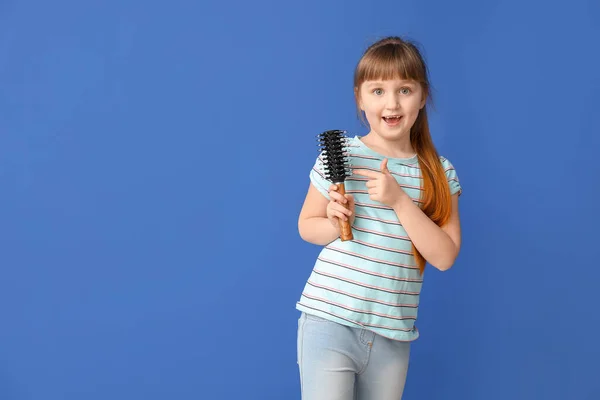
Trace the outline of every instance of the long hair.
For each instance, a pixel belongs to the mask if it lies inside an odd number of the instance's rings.
[[[355,93],[359,93],[359,89],[363,82],[373,80],[403,79],[418,82],[421,86],[424,95],[429,102],[431,95],[431,87],[428,75],[428,69],[420,52],[414,44],[394,36],[382,39],[371,45],[362,56],[356,68],[354,78],[354,85]],[[421,193],[422,211],[435,223],[441,227],[448,221],[451,213],[451,195],[443,166],[430,134],[426,104],[420,111],[412,128],[410,134],[411,145],[417,154],[422,178]],[[413,244],[413,252],[418,267],[422,275],[425,268],[426,261]],[[359,115],[363,119],[359,106],[358,94],[356,98]]]

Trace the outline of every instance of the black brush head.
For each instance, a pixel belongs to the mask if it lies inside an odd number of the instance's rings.
[[[347,153],[347,142],[346,131],[338,130],[328,130],[318,135],[320,150],[323,156],[323,164],[326,177],[330,182],[337,183],[344,182],[349,175],[349,169]]]

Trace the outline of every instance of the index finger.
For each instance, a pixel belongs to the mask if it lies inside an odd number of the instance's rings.
[[[367,177],[372,178],[377,178],[380,174],[381,173],[365,169],[354,169],[352,171],[354,175],[358,175]]]

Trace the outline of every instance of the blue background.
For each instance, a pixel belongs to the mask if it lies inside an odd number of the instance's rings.
[[[299,399],[295,336],[298,314],[294,308],[319,249],[298,238],[296,221],[308,184],[308,173],[317,154],[315,135],[326,129],[347,129],[353,134],[367,133],[355,115],[352,93],[352,71],[365,46],[386,35],[403,35],[423,45],[435,91],[431,125],[438,150],[455,164],[465,192],[461,199],[464,247],[453,269],[444,274],[428,268],[419,322],[421,338],[415,343],[405,399],[600,399],[598,332],[600,161],[599,80],[600,5],[599,1],[334,1],[172,2],[114,1],[5,1],[0,1],[0,389],[2,400],[105,399]]]

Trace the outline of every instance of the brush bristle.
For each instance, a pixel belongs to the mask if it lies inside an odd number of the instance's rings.
[[[344,182],[349,175],[349,168],[347,154],[347,141],[346,132],[341,130],[328,130],[318,135],[320,146],[320,150],[322,153],[325,176],[330,182],[337,183]]]

